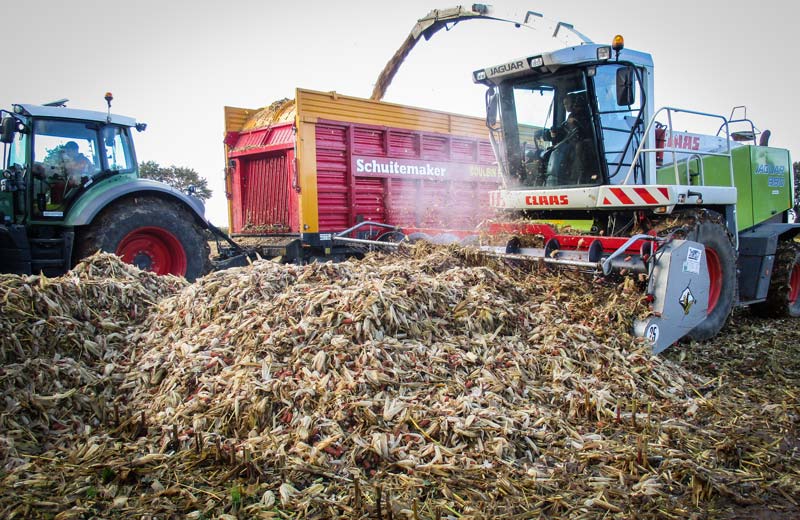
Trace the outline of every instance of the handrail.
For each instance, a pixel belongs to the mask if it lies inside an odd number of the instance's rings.
[[[734,174],[731,150],[729,123],[725,117],[720,115],[672,107],[662,107],[654,113],[646,127],[644,134],[645,138],[638,146],[627,175],[623,181],[624,185],[630,184],[640,157],[644,153],[667,152],[672,154],[672,163],[675,174],[675,184],[680,186],[680,176],[678,168],[678,159],[677,154],[690,154],[689,160],[695,156],[701,157],[701,165],[703,156],[719,156],[728,158],[731,186],[734,186]],[[656,119],[662,112],[666,112],[668,133],[673,134],[672,113],[683,113],[722,120],[720,129],[725,128],[726,143],[727,149],[724,153],[692,150],[685,150],[674,148],[645,148],[644,146],[656,122]],[[701,177],[701,185],[704,185],[704,177]],[[650,172],[647,174],[654,176],[656,172]]]
[[[704,166],[701,154],[694,153],[686,158],[686,181],[687,185],[691,185],[690,161],[697,159],[698,163],[698,172],[700,179],[699,186],[705,186],[704,177]]]
[[[742,131],[733,132],[731,135],[735,141],[753,141],[753,145],[757,145],[757,135],[761,133],[755,126],[753,122],[747,116],[747,108],[743,105],[732,107],[730,116],[728,118],[728,124],[733,125],[739,123],[744,123],[750,126],[750,132]],[[742,109],[744,113],[742,117],[735,119],[734,117],[738,109]],[[720,126],[716,135],[718,136],[724,126]],[[736,134],[740,134],[741,140],[734,137]]]

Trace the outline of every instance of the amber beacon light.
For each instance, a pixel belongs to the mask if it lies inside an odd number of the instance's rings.
[[[618,60],[619,52],[624,49],[624,40],[623,36],[618,34],[619,35],[615,35],[612,41],[612,48],[615,52],[615,56]]]

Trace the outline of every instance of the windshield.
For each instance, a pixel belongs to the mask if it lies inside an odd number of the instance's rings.
[[[508,155],[506,169],[521,187],[548,187],[594,185],[602,182],[602,174],[598,158],[596,133],[592,115],[593,109],[587,89],[585,76],[582,71],[570,71],[562,73],[526,79],[501,86],[501,116],[503,120],[504,138]]]

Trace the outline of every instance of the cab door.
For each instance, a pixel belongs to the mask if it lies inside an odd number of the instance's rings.
[[[602,137],[602,146],[610,184],[622,184],[630,170],[636,150],[643,139],[644,123],[640,117],[642,106],[641,86],[637,75],[631,65],[610,64],[596,67],[593,79],[597,101]],[[630,89],[633,94],[630,104],[619,105],[618,77],[625,73],[630,73]],[[639,160],[633,182],[644,183],[644,173]]]

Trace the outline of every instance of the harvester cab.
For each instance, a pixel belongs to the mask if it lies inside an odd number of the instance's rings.
[[[697,340],[710,338],[721,329],[735,304],[751,305],[767,313],[799,315],[800,272],[796,245],[791,239],[799,230],[787,220],[792,203],[792,171],[788,151],[756,145],[754,125],[731,135],[730,120],[718,115],[669,107],[654,109],[653,60],[649,54],[627,49],[620,35],[609,45],[585,43],[550,52],[536,53],[473,72],[473,81],[486,85],[487,124],[505,185],[491,194],[491,203],[515,224],[495,224],[491,231],[516,235],[506,246],[485,247],[489,251],[608,274],[613,272],[639,274],[652,308],[651,316],[636,321],[634,331],[652,342],[655,353],[686,335]],[[674,131],[673,118],[687,115],[720,130],[712,136]],[[544,238],[543,248],[524,247],[527,237]],[[570,225],[570,232],[559,231],[554,224]]]
[[[208,247],[203,230],[208,227],[202,201],[160,182],[140,178],[133,143],[132,130],[145,130],[146,125],[131,118],[110,113],[112,94],[106,93],[108,112],[99,112],[66,108],[66,99],[42,105],[14,104],[12,110],[0,110],[0,140],[3,145],[3,159],[0,183],[0,272],[60,274],[71,268],[78,260],[99,250],[110,251],[141,268],[161,274],[183,275],[192,280],[209,269]]]

